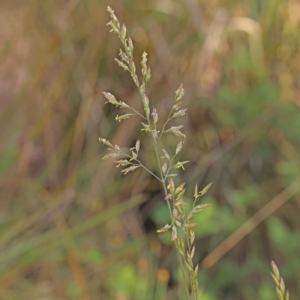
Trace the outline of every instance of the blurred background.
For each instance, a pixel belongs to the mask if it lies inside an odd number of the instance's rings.
[[[137,138],[141,139],[142,160],[155,169],[150,142],[147,135],[140,131],[140,118],[134,117],[119,124],[113,119],[121,112],[105,103],[101,90],[110,92],[137,109],[142,108],[138,93],[129,75],[117,66],[114,60],[121,45],[117,37],[109,32],[107,4],[113,8],[120,21],[125,23],[135,44],[135,57],[139,71],[142,51],[147,50],[153,75],[147,91],[162,120],[173,103],[174,92],[182,82],[185,88],[184,106],[189,112],[181,121],[187,138],[181,157],[190,161],[178,182],[187,182],[187,195],[192,195],[195,182],[200,188],[213,181],[213,186],[202,202],[214,204],[198,216],[195,262],[199,261],[201,269],[199,277],[203,300],[226,300],[275,299],[274,285],[270,276],[270,261],[275,259],[294,300],[300,293],[300,217],[299,178],[300,116],[300,3],[295,0],[257,0],[253,1],[219,0],[162,0],[156,1],[108,0],[14,0],[2,0],[0,6],[0,222],[0,299],[7,300],[111,299],[128,300],[177,299],[178,282],[176,256],[172,248],[169,235],[156,233],[169,219],[161,188],[158,182],[140,169],[124,177],[111,160],[101,160],[107,149],[98,142],[98,137],[103,137],[123,147],[133,147]],[[176,144],[179,140],[172,139],[167,144]]]

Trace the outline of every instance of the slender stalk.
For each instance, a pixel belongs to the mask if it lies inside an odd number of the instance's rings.
[[[140,164],[133,164],[132,162],[132,165],[140,166],[153,176],[158,180],[161,182],[162,182],[162,179],[157,176],[144,165],[140,160],[136,159],[133,159],[139,163]],[[126,154],[120,150],[120,154],[121,153],[123,154],[121,155],[129,158],[133,158],[131,156]]]
[[[128,109],[130,109],[142,118],[147,120],[147,118],[140,113],[138,111],[131,107],[128,107]]]

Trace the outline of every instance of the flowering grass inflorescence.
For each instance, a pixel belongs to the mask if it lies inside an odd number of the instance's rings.
[[[169,123],[174,119],[185,115],[187,109],[181,108],[184,91],[182,84],[175,92],[174,103],[165,122],[160,129],[158,123],[159,116],[157,110],[154,108],[150,110],[150,102],[146,92],[146,87],[151,77],[151,71],[147,63],[147,52],[143,53],[141,62],[142,70],[141,80],[136,72],[136,68],[133,57],[134,49],[133,43],[131,38],[127,36],[126,26],[120,24],[112,9],[108,6],[108,11],[111,17],[111,21],[107,24],[111,27],[111,31],[117,34],[123,45],[124,49],[119,51],[120,59],[115,59],[119,66],[130,74],[139,91],[143,105],[144,113],[140,112],[124,102],[117,100],[115,96],[107,92],[103,92],[108,103],[126,110],[125,114],[115,117],[118,122],[134,116],[142,117],[141,130],[151,134],[153,142],[153,147],[155,154],[160,175],[156,175],[143,164],[139,158],[140,143],[139,139],[131,150],[131,154],[124,153],[118,145],[113,145],[107,140],[102,138],[98,139],[112,151],[103,158],[116,158],[115,162],[118,167],[125,167],[121,172],[126,174],[139,168],[143,168],[153,176],[160,181],[164,190],[166,200],[170,215],[170,222],[158,231],[160,233],[171,230],[171,238],[176,248],[185,283],[186,291],[189,298],[194,300],[199,299],[198,276],[198,265],[194,264],[193,259],[195,252],[195,233],[192,228],[198,224],[193,222],[195,215],[211,204],[199,204],[200,197],[204,195],[212,184],[207,185],[203,190],[199,191],[196,184],[194,194],[194,199],[191,207],[183,199],[186,190],[185,183],[176,185],[173,178],[177,176],[176,170],[183,168],[190,161],[181,161],[177,159],[181,151],[185,141],[186,135],[180,130],[184,125],[172,126]],[[173,154],[168,153],[161,144],[162,136],[170,133],[180,140],[177,145]]]
[[[196,183],[191,207],[185,200],[184,202],[185,187],[185,183],[177,184],[172,179],[178,175],[177,170],[184,167],[189,161],[180,161],[178,158],[184,144],[186,136],[181,130],[184,125],[173,126],[169,123],[174,119],[185,115],[187,109],[181,108],[184,91],[182,84],[175,92],[174,103],[165,122],[160,129],[158,125],[159,114],[155,108],[150,111],[150,101],[146,93],[146,87],[151,77],[151,71],[147,63],[147,53],[143,52],[141,64],[142,68],[141,73],[141,80],[136,72],[136,68],[133,57],[134,51],[133,43],[131,38],[127,36],[127,30],[125,25],[120,24],[112,9],[108,6],[108,11],[111,17],[111,21],[107,24],[111,27],[111,31],[117,34],[122,43],[124,48],[119,50],[120,59],[115,59],[119,66],[129,73],[139,91],[143,105],[144,113],[140,112],[123,101],[118,101],[115,96],[107,92],[103,92],[107,102],[126,111],[126,113],[121,115],[117,115],[116,120],[120,122],[133,116],[138,116],[142,118],[141,129],[152,136],[153,146],[156,158],[159,174],[158,176],[146,166],[139,158],[139,153],[141,145],[139,140],[137,140],[134,147],[130,149],[130,154],[123,152],[118,145],[113,145],[107,140],[103,138],[98,139],[112,151],[102,159],[110,158],[114,158],[117,167],[125,167],[121,172],[125,175],[141,167],[156,178],[162,185],[170,216],[170,222],[156,232],[161,233],[171,230],[171,239],[175,246],[178,256],[181,270],[183,275],[186,292],[188,299],[196,300],[200,298],[197,275],[198,275],[198,265],[194,264],[193,259],[195,252],[195,233],[192,228],[198,225],[194,221],[195,215],[211,205],[209,204],[199,204],[200,198],[209,190],[211,183],[206,186],[203,190],[199,191]],[[276,292],[279,300],[289,300],[289,292],[286,291],[284,282],[274,262],[272,262],[272,276],[276,285]],[[174,134],[179,140],[173,154],[168,153],[163,147],[161,140],[162,136],[170,133]]]

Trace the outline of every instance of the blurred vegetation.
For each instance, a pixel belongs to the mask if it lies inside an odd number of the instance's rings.
[[[116,125],[116,113],[105,105],[101,91],[112,91],[119,99],[139,108],[141,103],[130,77],[117,66],[113,59],[118,54],[119,42],[108,31],[106,6],[110,5],[127,27],[134,40],[138,58],[145,49],[148,53],[153,76],[150,85],[150,95],[159,111],[163,112],[170,107],[175,90],[183,82],[186,92],[184,106],[189,109],[185,124],[187,140],[182,157],[191,161],[181,181],[190,183],[190,195],[195,182],[201,187],[212,181],[214,185],[205,201],[214,205],[199,216],[197,231],[197,251],[195,255],[201,266],[200,285],[204,291],[201,300],[258,299],[270,300],[276,298],[270,271],[270,261],[275,260],[294,300],[299,295],[300,243],[299,193],[300,105],[300,4],[295,0],[257,0],[253,1],[217,0],[173,0],[146,1],[118,0],[42,0],[14,1],[2,0],[0,6],[0,139],[0,183],[1,199],[0,222],[0,300],[115,299],[176,299],[178,284],[175,258],[168,234],[157,236],[156,231],[169,218],[158,182],[140,170],[123,178],[112,162],[101,160],[106,150],[98,142],[99,135],[126,147],[131,147],[138,136],[144,147],[144,160],[152,163],[150,147],[138,130],[140,121],[137,117]]]

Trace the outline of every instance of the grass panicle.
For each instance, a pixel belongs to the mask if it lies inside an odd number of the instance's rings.
[[[138,76],[133,56],[134,52],[134,46],[131,38],[127,36],[127,30],[125,25],[120,23],[112,9],[108,7],[111,20],[108,24],[111,28],[111,31],[117,34],[123,46],[119,53],[120,58],[115,60],[121,68],[130,73],[133,80],[139,91],[143,105],[143,112],[139,112],[134,108],[122,101],[117,100],[115,96],[107,92],[102,92],[107,102],[126,111],[123,115],[117,115],[116,120],[120,122],[133,116],[138,116],[143,119],[141,129],[152,136],[153,149],[155,153],[159,175],[155,175],[139,158],[140,143],[137,139],[135,146],[130,149],[131,153],[124,153],[118,145],[113,146],[110,142],[103,138],[98,139],[107,146],[110,152],[103,159],[110,158],[114,158],[117,167],[125,167],[121,171],[124,175],[137,169],[142,168],[161,182],[165,195],[170,217],[170,222],[165,224],[161,229],[157,230],[158,233],[171,232],[171,239],[175,247],[178,257],[184,281],[185,288],[188,299],[194,300],[198,300],[200,296],[198,281],[198,275],[199,265],[194,263],[193,259],[196,251],[195,244],[195,233],[193,229],[198,224],[194,221],[195,215],[211,205],[209,204],[199,204],[200,198],[207,193],[212,184],[210,183],[203,189],[199,191],[196,183],[191,207],[185,200],[185,183],[175,183],[175,179],[178,175],[178,169],[182,168],[184,171],[184,166],[190,161],[182,161],[178,158],[184,144],[186,136],[181,130],[184,126],[182,125],[172,126],[170,123],[173,119],[184,116],[187,110],[181,107],[184,94],[183,84],[176,90],[173,105],[166,120],[161,128],[158,126],[159,114],[156,108],[150,109],[150,101],[145,89],[151,77],[151,71],[147,63],[147,52],[142,53],[141,70],[141,76]],[[284,282],[275,263],[271,262],[272,271],[271,275],[276,285],[276,292],[279,300],[289,300],[289,292],[286,290]],[[173,153],[166,152],[162,143],[162,136],[171,133],[179,140]]]
[[[183,147],[186,136],[181,130],[184,125],[173,126],[169,123],[174,119],[185,115],[187,109],[181,108],[184,89],[182,85],[175,91],[174,103],[165,122],[160,129],[158,125],[159,115],[156,108],[150,109],[150,101],[146,92],[146,88],[151,76],[151,71],[147,63],[147,53],[143,52],[141,64],[141,77],[137,75],[136,68],[133,57],[134,51],[134,47],[131,38],[127,36],[127,30],[125,24],[121,25],[114,13],[110,7],[107,8],[112,20],[107,24],[111,27],[111,31],[117,34],[123,46],[119,53],[120,59],[115,59],[119,66],[129,73],[138,89],[140,94],[144,109],[143,113],[138,111],[126,103],[117,100],[115,96],[107,92],[102,92],[107,102],[126,111],[127,112],[115,118],[119,122],[134,116],[140,116],[143,120],[141,130],[151,134],[158,169],[160,176],[156,175],[143,164],[139,159],[140,141],[137,141],[135,147],[130,149],[131,153],[124,153],[118,145],[113,146],[110,142],[102,138],[98,139],[112,151],[103,158],[118,158],[115,162],[118,167],[125,167],[121,172],[126,174],[139,168],[143,168],[160,181],[164,190],[166,200],[170,216],[170,224],[167,224],[156,232],[161,233],[171,231],[171,239],[177,251],[178,256],[185,284],[186,293],[190,299],[195,300],[199,299],[198,274],[199,266],[194,264],[193,260],[195,252],[195,233],[192,229],[198,224],[193,222],[195,215],[210,205],[208,204],[199,204],[200,198],[207,192],[211,185],[207,185],[203,190],[199,191],[197,184],[195,188],[193,204],[191,208],[184,200],[185,190],[185,183],[178,184],[172,179],[178,175],[177,170],[184,167],[189,161],[180,161],[178,157]],[[173,134],[175,138],[179,139],[177,145],[172,154],[167,152],[163,147],[161,137],[166,134]]]

